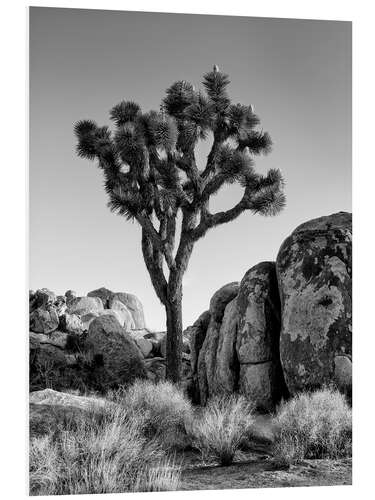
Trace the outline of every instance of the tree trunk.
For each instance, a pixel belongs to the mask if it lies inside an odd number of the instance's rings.
[[[182,322],[182,298],[179,293],[177,297],[174,301],[168,301],[165,306],[166,310],[167,326],[166,357],[167,366],[166,369],[166,378],[175,383],[180,383],[182,371],[182,335],[183,331]]]

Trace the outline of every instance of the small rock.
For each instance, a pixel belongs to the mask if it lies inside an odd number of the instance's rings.
[[[65,292],[66,302],[68,305],[73,302],[73,301],[77,296],[76,292],[72,290],[69,290]]]

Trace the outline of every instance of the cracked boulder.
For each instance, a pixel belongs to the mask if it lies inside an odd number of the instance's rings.
[[[208,398],[218,393],[218,385],[216,380],[217,362],[217,356],[219,344],[221,326],[227,304],[235,298],[238,292],[239,286],[239,282],[232,282],[222,287],[215,293],[211,299],[209,308],[210,318],[205,338],[198,357],[197,370],[200,400],[203,405],[207,402]]]
[[[134,323],[134,329],[141,329],[145,328],[145,320],[143,308],[142,304],[138,298],[134,295],[129,293],[118,292],[113,294],[113,295],[109,301],[108,307],[112,308],[113,303],[116,299],[123,304],[130,312],[132,316]]]
[[[351,391],[352,318],[352,216],[344,211],[335,214],[311,220],[299,226],[282,244],[277,259],[277,272],[281,299],[282,323],[280,342],[280,357],[288,389],[293,394],[299,391],[318,388],[325,384],[334,383],[343,390]]]
[[[249,270],[242,279],[236,301],[237,329],[235,346],[239,373],[238,378],[238,390],[254,402],[259,410],[272,410],[276,402],[286,395],[286,388],[279,357],[280,315],[280,303],[277,284],[275,262],[261,262]]]

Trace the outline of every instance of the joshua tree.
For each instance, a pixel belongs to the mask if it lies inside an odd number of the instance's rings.
[[[106,126],[100,127],[92,120],[83,120],[76,123],[75,132],[78,140],[77,151],[79,156],[92,160],[97,159],[105,179],[105,188],[109,198],[108,206],[114,212],[130,220],[136,220],[141,227],[143,257],[156,293],[166,311],[167,337],[167,377],[176,382],[180,380],[182,336],[182,282],[194,245],[210,229],[233,220],[245,211],[267,216],[276,215],[284,207],[283,180],[279,170],[271,168],[265,176],[255,173],[253,156],[270,152],[272,143],[269,134],[258,129],[259,119],[251,105],[232,104],[226,91],[230,79],[216,66],[203,77],[204,91],[196,91],[193,85],[185,81],[178,81],[167,89],[159,111],[142,112],[139,105],[131,101],[122,101],[111,109],[110,116],[116,126],[113,132]],[[243,187],[243,196],[230,210],[214,213],[210,212],[209,201],[224,185],[236,183]],[[204,169],[198,169],[195,154],[197,142],[209,138],[213,140]]]

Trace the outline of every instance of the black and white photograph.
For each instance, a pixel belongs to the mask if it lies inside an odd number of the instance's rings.
[[[167,13],[31,6],[28,10],[29,105],[28,212],[28,313],[26,339],[28,382],[28,487],[30,496],[336,486],[352,485],[352,344],[352,21],[335,20]]]

